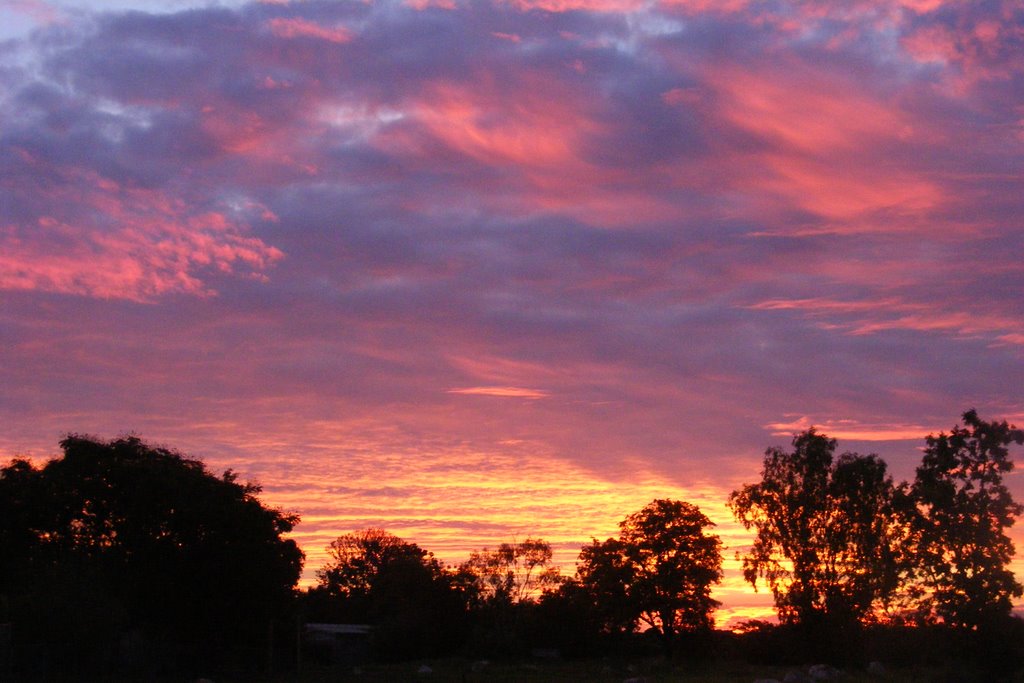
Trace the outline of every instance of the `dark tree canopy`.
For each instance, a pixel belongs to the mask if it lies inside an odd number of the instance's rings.
[[[1011,613],[1013,599],[1024,595],[1024,589],[1007,567],[1016,550],[1006,532],[1024,508],[1013,499],[1001,478],[1014,469],[1007,446],[1024,443],[1024,432],[1005,422],[987,422],[980,419],[974,409],[963,414],[963,426],[957,425],[948,434],[928,435],[922,465],[917,470],[912,492],[919,512],[916,518],[918,572],[927,596],[923,607],[926,612],[956,626],[980,626]]]
[[[525,652],[529,647],[545,647],[536,641],[540,601],[549,596],[562,582],[559,568],[552,563],[553,553],[550,543],[539,538],[528,537],[524,540],[501,543],[494,549],[472,550],[469,559],[458,566],[457,576],[469,600],[472,625],[470,646],[489,656],[508,656]]]
[[[443,567],[431,553],[382,529],[371,528],[338,537],[328,548],[330,559],[317,573],[318,586],[307,593],[306,602],[315,620],[367,623],[374,627],[373,645],[378,657],[384,659],[404,659],[450,653],[459,643],[464,629],[467,599],[454,574]]]
[[[429,575],[440,571],[440,566],[432,555],[415,544],[407,542],[383,529],[370,528],[357,532],[343,535],[331,542],[327,549],[330,560],[317,571],[318,584],[332,595],[352,601],[366,600],[379,583],[387,580],[389,573],[411,569]]]
[[[685,502],[662,499],[652,502],[620,523],[620,538],[593,543],[583,548],[578,563],[577,582],[591,593],[594,603],[606,621],[606,628],[632,630],[642,623],[658,630],[669,653],[677,633],[703,630],[713,627],[713,612],[719,603],[710,597],[711,587],[722,579],[721,541],[717,535],[705,533],[713,524],[696,506]]]
[[[64,454],[39,468],[16,459],[0,471],[0,589],[11,602],[18,633],[44,632],[69,611],[82,610],[75,618],[84,620],[75,638],[116,638],[116,630],[137,632],[190,649],[192,659],[214,658],[225,650],[251,643],[262,649],[269,622],[288,608],[304,557],[294,541],[282,538],[299,518],[261,505],[258,485],[240,483],[230,470],[219,477],[208,472],[202,463],[168,449],[150,447],[134,436],[107,442],[74,434],[60,442]],[[46,615],[38,606],[54,599],[64,610]]]
[[[897,591],[906,562],[901,548],[906,534],[906,497],[886,473],[886,465],[878,456],[847,453],[834,460],[836,441],[811,429],[793,437],[793,452],[769,447],[764,456],[761,483],[746,485],[731,494],[729,504],[738,520],[747,528],[756,530],[755,542],[743,559],[744,576],[754,587],[762,578],[772,590],[779,617],[785,623],[813,624],[858,622],[870,618],[876,608],[883,608]]]

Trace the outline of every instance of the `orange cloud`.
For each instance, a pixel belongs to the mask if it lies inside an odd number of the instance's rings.
[[[773,436],[790,436],[813,427],[819,432],[834,438],[867,441],[922,440],[928,433],[936,433],[941,430],[918,425],[894,424],[871,424],[849,419],[827,419],[816,422],[807,416],[802,416],[789,422],[780,422],[765,424],[764,428],[770,431]]]
[[[474,395],[517,398],[536,399],[545,398],[549,395],[547,392],[540,390],[516,387],[510,387],[486,386],[484,387],[478,387],[456,388],[450,389],[445,393],[455,394]]]
[[[447,360],[462,371],[472,375],[479,380],[495,383],[515,383],[517,378],[530,377],[542,377],[546,380],[550,380],[558,374],[556,370],[547,365],[516,359],[483,354],[471,356],[451,356]]]

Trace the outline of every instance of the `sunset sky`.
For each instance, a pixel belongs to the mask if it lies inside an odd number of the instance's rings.
[[[926,433],[950,429],[971,406],[985,418],[1024,423],[1024,9],[1019,0],[426,0],[250,2],[9,0],[0,5],[0,459],[53,456],[63,433],[137,434],[263,483],[265,501],[303,516],[294,536],[307,553],[306,582],[325,559],[324,545],[341,533],[379,525],[456,563],[472,549],[534,534],[553,542],[568,574],[581,544],[615,533],[617,522],[657,496],[693,501],[718,524],[729,562],[719,621],[762,614],[771,601],[744,588],[732,556],[751,540],[723,505],[730,490],[757,480],[763,451],[813,423],[849,450],[883,454],[898,479],[912,477]],[[1024,479],[1008,479],[1017,499],[1024,499]]]

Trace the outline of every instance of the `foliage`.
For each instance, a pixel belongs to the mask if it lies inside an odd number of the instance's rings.
[[[448,653],[460,641],[465,627],[466,599],[455,574],[446,570],[429,552],[382,529],[371,528],[338,537],[328,548],[330,559],[317,573],[319,584],[306,595],[307,609],[319,620],[368,623],[374,626],[373,644],[377,658],[396,660]]]
[[[1008,568],[1015,547],[1006,532],[1024,507],[1014,501],[1002,478],[1014,468],[1007,446],[1024,443],[1024,432],[1004,422],[987,422],[980,419],[974,409],[963,413],[963,426],[957,425],[947,434],[929,435],[921,466],[917,470],[912,492],[919,511],[915,524],[919,574],[929,597],[923,607],[949,625],[975,627],[1009,616],[1014,598],[1022,597],[1024,590]]]
[[[610,538],[602,542],[595,539],[588,545],[583,547],[578,558],[576,582],[588,592],[602,623],[602,631],[611,634],[631,633],[636,629],[641,619],[639,605],[629,591],[634,584],[633,568],[629,565],[624,544],[618,539]]]
[[[387,581],[389,573],[411,568],[419,570],[428,575],[440,571],[440,566],[432,555],[415,544],[407,542],[383,529],[370,528],[365,530],[341,536],[331,542],[327,549],[330,561],[317,571],[318,582],[329,594],[353,601],[359,601],[367,598],[379,582]]]
[[[548,591],[541,596],[531,615],[529,630],[535,647],[555,648],[566,657],[605,656],[624,650],[629,635],[621,631],[609,632],[605,627],[605,617],[594,603],[593,593],[576,578],[572,577],[563,581],[557,590]]]
[[[718,536],[704,532],[714,524],[695,506],[685,502],[660,499],[652,502],[620,523],[620,536],[601,542],[595,540],[581,550],[577,575],[578,582],[591,592],[593,601],[604,618],[607,630],[632,630],[642,623],[654,628],[661,634],[664,646],[670,653],[676,633],[709,629],[713,624],[713,612],[719,603],[710,597],[711,587],[722,579],[721,543]]]
[[[539,601],[559,586],[563,580],[558,567],[552,564],[553,552],[550,543],[538,538],[529,537],[524,540],[503,543],[493,550],[486,548],[472,552],[468,560],[459,565],[457,572],[458,580],[470,602],[472,626],[471,647],[488,656],[504,657],[522,653],[532,646],[543,647],[534,642],[538,632],[536,625]]]
[[[494,550],[485,549],[472,552],[468,560],[460,566],[460,571],[472,579],[478,600],[483,602],[512,604],[535,600],[542,593],[558,586],[561,581],[559,568],[551,564],[553,553],[550,543],[538,538],[528,538],[522,541],[501,544]]]
[[[268,625],[287,609],[301,568],[302,554],[294,542],[280,537],[292,529],[299,518],[261,505],[258,485],[240,483],[230,470],[219,477],[208,472],[203,463],[167,449],[150,447],[134,436],[106,442],[73,434],[62,441],[63,455],[39,468],[19,459],[0,469],[0,582],[10,599],[18,634],[64,643],[117,642],[119,632],[132,631],[152,640],[186,649],[195,665],[212,662],[239,648],[265,649]],[[56,599],[62,607],[43,614],[37,607]]]
[[[793,437],[793,452],[769,447],[764,456],[761,483],[746,485],[731,494],[728,502],[738,520],[748,529],[756,529],[755,541],[743,560],[744,577],[756,588],[758,579],[763,579],[772,590],[779,617],[784,623],[817,624],[848,624],[870,619],[875,608],[883,608],[896,593],[908,560],[901,549],[907,530],[908,501],[903,488],[894,486],[883,461],[875,455],[843,454],[836,460],[832,459],[837,442],[811,429]]]

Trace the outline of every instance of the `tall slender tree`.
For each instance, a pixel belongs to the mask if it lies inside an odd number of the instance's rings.
[[[755,542],[743,559],[744,578],[756,587],[760,578],[772,591],[779,617],[783,622],[815,626],[821,624],[852,624],[868,619],[896,593],[905,561],[901,540],[906,533],[907,498],[887,474],[885,462],[873,455],[844,454],[835,460],[836,441],[811,429],[794,436],[792,452],[770,447],[764,455],[761,483],[746,485],[731,494],[729,504],[738,520],[747,528],[756,530]]]
[[[1014,500],[1002,477],[1014,469],[1008,446],[1024,444],[1024,431],[1004,422],[985,422],[973,409],[963,413],[963,425],[955,425],[948,434],[929,435],[921,466],[917,470],[912,490],[918,510],[915,526],[917,534],[917,568],[926,596],[923,606],[926,615],[940,618],[949,625],[975,627],[1010,614],[1014,599],[1024,595],[1024,589],[1007,567],[1016,549],[1007,533],[1024,507]]]

